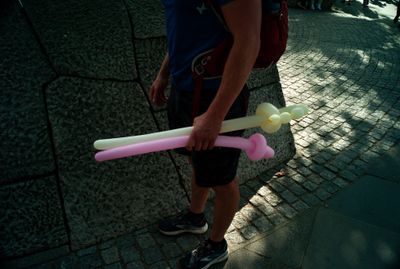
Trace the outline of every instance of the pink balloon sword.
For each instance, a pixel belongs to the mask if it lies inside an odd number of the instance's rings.
[[[99,152],[95,155],[95,159],[100,162],[115,159],[155,152],[185,147],[190,136],[181,136],[156,140],[134,144],[117,147]],[[215,142],[215,146],[224,147],[236,148],[244,150],[250,160],[254,161],[273,157],[275,153],[273,149],[267,145],[267,142],[264,136],[258,133],[255,133],[247,139],[242,137],[218,136]]]

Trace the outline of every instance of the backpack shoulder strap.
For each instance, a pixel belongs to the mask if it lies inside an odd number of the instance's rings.
[[[221,8],[214,2],[216,1],[210,0],[203,0],[204,3],[207,8],[210,8],[220,22],[223,26],[225,30],[229,32],[229,30],[227,26],[224,18],[222,12]]]

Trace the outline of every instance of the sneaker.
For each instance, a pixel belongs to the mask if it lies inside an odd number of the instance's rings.
[[[214,264],[225,261],[228,257],[229,253],[228,252],[228,248],[225,238],[224,240],[224,244],[221,248],[217,249],[213,249],[210,243],[207,241],[202,245],[195,249],[189,253],[183,258],[178,261],[179,268],[184,269],[206,269]]]
[[[185,211],[172,218],[162,220],[159,224],[159,231],[166,235],[177,235],[183,233],[203,234],[207,231],[208,227],[207,221],[203,215],[203,218],[196,222],[189,218],[189,211]]]

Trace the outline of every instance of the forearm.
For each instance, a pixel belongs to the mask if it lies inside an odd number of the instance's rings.
[[[261,21],[261,0],[234,0],[222,6],[222,11],[227,25],[233,37],[233,44],[224,67],[221,83],[216,96],[206,112],[194,119],[193,124],[193,129],[189,138],[187,149],[203,150],[212,148],[220,130],[222,122],[233,103],[241,91],[247,79],[252,68],[259,50]]]
[[[169,75],[169,56],[167,52],[166,54],[161,65],[158,75],[160,77],[167,78]]]
[[[207,112],[218,120],[223,120],[228,112],[231,106],[241,91],[252,69],[260,48],[261,11],[261,0],[235,0],[222,7],[223,14],[228,27],[233,37],[233,44],[228,57],[227,61],[225,65],[221,83],[217,94],[210,106]]]
[[[165,95],[165,91],[167,87],[169,78],[169,57],[167,53],[162,62],[158,73],[151,86],[150,87],[149,92],[149,96],[152,103],[159,106],[164,104],[167,102],[167,98]]]
[[[242,90],[248,78],[258,54],[260,43],[259,38],[254,36],[250,37],[243,36],[235,39],[224,69],[221,83],[217,94],[210,106],[208,112],[215,117],[223,121],[231,106]]]

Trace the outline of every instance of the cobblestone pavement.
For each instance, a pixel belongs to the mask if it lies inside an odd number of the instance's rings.
[[[370,3],[371,9],[363,9],[360,2],[353,2],[352,6],[338,5],[334,12],[315,12],[290,9],[290,35],[288,49],[278,66],[287,103],[306,103],[311,109],[309,115],[292,125],[297,151],[295,158],[274,175],[265,174],[241,186],[241,205],[226,237],[233,252],[275,228],[286,223],[306,209],[319,205],[356,180],[365,170],[369,161],[392,148],[400,139],[400,32],[392,22],[395,12],[394,4],[380,5]],[[172,238],[162,236],[158,233],[155,224],[140,231],[74,252],[64,247],[22,258],[8,263],[8,268],[102,268],[106,269],[123,268],[131,269],[135,268],[175,268],[176,259],[199,243],[202,237],[189,235]],[[212,207],[207,210],[208,219],[211,219]]]

